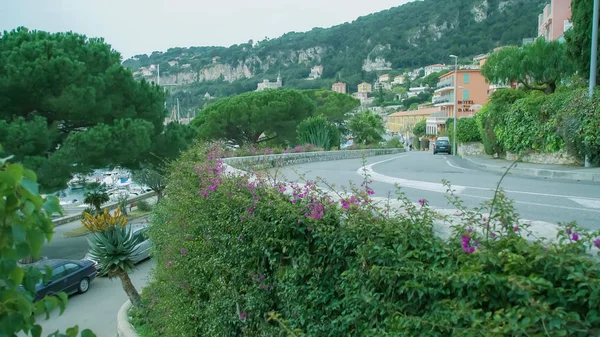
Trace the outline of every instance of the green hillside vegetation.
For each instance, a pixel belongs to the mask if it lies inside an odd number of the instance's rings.
[[[355,21],[328,28],[315,28],[308,32],[291,32],[274,39],[265,39],[256,43],[250,41],[228,47],[206,47],[172,48],[164,52],[155,52],[150,55],[139,55],[124,61],[123,65],[134,70],[153,64],[160,64],[161,76],[186,71],[199,71],[210,67],[214,57],[219,57],[216,62],[235,66],[244,61],[255,76],[230,83],[222,80],[198,82],[187,86],[184,92],[178,90],[166,101],[169,107],[177,97],[189,104],[202,108],[203,102],[198,102],[206,92],[218,97],[229,96],[256,89],[256,84],[264,78],[274,80],[280,70],[286,88],[305,89],[329,88],[336,80],[347,82],[350,92],[356,91],[356,87],[361,81],[373,82],[379,73],[363,71],[363,61],[368,58],[384,57],[394,70],[385,72],[395,75],[406,70],[437,63],[447,63],[449,54],[460,55],[462,62],[469,62],[472,56],[488,52],[495,47],[505,45],[520,45],[523,38],[536,36],[537,17],[547,0],[426,0],[413,2],[359,18]],[[310,48],[322,48],[321,60],[314,59],[303,63],[289,55],[301,50],[314,50]],[[312,66],[321,64],[325,69],[321,80],[306,81]],[[275,62],[267,67],[260,64],[269,57],[273,58]],[[168,65],[170,60],[177,60],[179,64],[172,66]],[[182,68],[183,64],[189,64],[189,68]]]

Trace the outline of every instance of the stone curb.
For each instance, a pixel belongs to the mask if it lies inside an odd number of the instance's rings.
[[[512,168],[509,172],[509,174],[523,176],[527,176],[543,178],[567,180],[582,181],[600,182],[600,173],[586,173],[571,171],[563,171],[544,169],[521,168],[517,166]],[[481,163],[467,157],[462,157],[475,166],[482,169],[489,171],[503,174],[508,167],[490,165]]]
[[[129,323],[129,319],[128,312],[132,305],[128,299],[121,307],[118,312],[117,319],[117,337],[139,337],[138,333],[133,326]]]
[[[53,221],[55,227],[77,220],[81,218],[81,213],[67,216],[61,218],[55,219]],[[147,199],[156,195],[157,194],[153,191],[127,200],[128,203],[131,203]],[[106,205],[104,208],[108,208],[109,211],[117,208],[119,202],[117,202]],[[83,208],[82,211],[83,213]]]

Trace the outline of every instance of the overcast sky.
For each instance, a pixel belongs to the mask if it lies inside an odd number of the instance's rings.
[[[412,0],[226,0],[23,0],[0,0],[0,31],[11,30],[19,26],[53,32],[71,30],[92,37],[102,37],[126,58],[138,54],[150,53],[157,50],[163,51],[171,47],[218,45],[227,46],[251,40],[261,40],[265,37],[274,38],[290,31],[306,31],[316,27],[327,27],[355,20],[357,17],[398,6]]]

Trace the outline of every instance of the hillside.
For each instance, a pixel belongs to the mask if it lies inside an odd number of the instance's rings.
[[[124,61],[124,65],[132,69],[138,78],[155,79],[156,70],[145,68],[152,64],[160,64],[162,85],[185,85],[196,94],[208,92],[214,96],[226,96],[256,89],[256,84],[264,78],[274,80],[280,70],[286,87],[303,88],[314,88],[327,87],[336,79],[347,82],[351,91],[355,91],[357,84],[364,80],[372,81],[378,71],[411,69],[436,63],[448,63],[450,54],[458,55],[465,60],[477,54],[485,53],[500,45],[520,44],[523,38],[537,36],[537,17],[547,0],[425,0],[413,2],[359,18],[351,23],[346,23],[326,29],[317,28],[305,33],[290,32],[278,38],[256,42],[251,41],[229,47],[206,47],[172,48],[165,52],[155,52],[150,55],[139,55]],[[323,66],[322,78],[310,81],[305,80],[315,64]]]

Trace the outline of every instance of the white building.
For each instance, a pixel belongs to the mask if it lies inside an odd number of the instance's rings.
[[[257,91],[261,91],[267,89],[277,89],[282,87],[282,80],[279,74],[278,73],[277,81],[275,82],[271,82],[267,79],[263,80],[263,82],[262,83],[258,83],[256,92]]]

